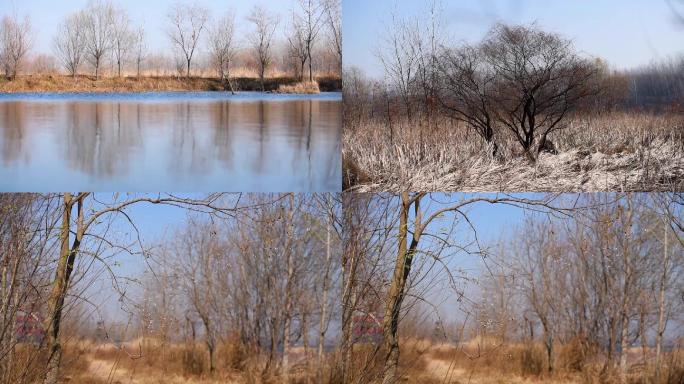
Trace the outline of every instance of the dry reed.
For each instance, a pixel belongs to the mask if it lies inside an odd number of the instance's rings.
[[[516,143],[504,132],[499,134],[500,157],[494,158],[488,145],[464,126],[447,120],[442,120],[428,124],[418,119],[410,125],[405,119],[391,124],[380,122],[364,122],[359,125],[345,127],[343,138],[343,154],[345,161],[363,172],[369,181],[354,187],[360,192],[383,191],[559,191],[567,192],[602,191],[651,191],[684,189],[684,118],[680,115],[655,115],[643,113],[614,113],[588,117],[576,117],[570,120],[566,128],[550,135],[558,154],[542,153],[537,162],[533,163],[523,156]]]

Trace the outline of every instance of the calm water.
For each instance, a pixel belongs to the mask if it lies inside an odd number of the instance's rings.
[[[341,95],[336,93],[307,96],[242,93],[232,96],[225,93],[148,93],[144,94],[42,94],[0,95],[0,191],[62,191],[67,190],[118,191],[339,191],[341,187]]]

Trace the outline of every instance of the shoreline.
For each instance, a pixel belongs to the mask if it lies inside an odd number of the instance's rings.
[[[111,77],[101,78],[96,81],[93,77],[80,75],[75,78],[65,75],[24,75],[10,81],[3,78],[0,82],[0,94],[37,93],[124,93],[201,91],[202,92],[221,92],[230,91],[229,87],[217,78],[193,77],[188,79],[184,78],[157,76],[127,77]],[[261,92],[261,86],[258,78],[240,77],[230,79],[235,92],[247,91],[252,92]],[[265,79],[264,84],[265,92],[277,93],[279,86],[294,85],[298,83],[298,79],[291,77],[277,77]],[[341,92],[342,84],[340,77],[330,76],[316,77],[321,92]]]

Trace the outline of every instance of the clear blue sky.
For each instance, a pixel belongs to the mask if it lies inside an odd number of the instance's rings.
[[[672,8],[677,9],[684,16],[684,0],[646,0],[442,0],[444,21],[451,41],[478,42],[497,21],[512,24],[527,24],[535,22],[543,29],[559,33],[573,40],[577,49],[590,56],[599,56],[608,60],[612,67],[619,69],[638,67],[656,60],[684,54],[684,24],[675,17]],[[408,0],[343,0],[344,61],[346,66],[358,66],[374,76],[381,76],[382,72],[375,53],[380,35],[391,20],[390,13],[396,9],[397,14],[405,16],[424,12],[426,1]]]
[[[222,16],[231,9],[235,12],[236,20],[236,35],[240,41],[244,42],[251,27],[245,19],[254,5],[261,5],[273,12],[281,14],[281,23],[289,22],[292,10],[296,8],[296,2],[292,0],[227,0],[223,1],[205,0],[111,0],[114,4],[128,11],[130,17],[135,25],[144,25],[148,38],[148,44],[152,52],[166,53],[171,44],[165,32],[167,25],[167,20],[166,16],[171,6],[177,3],[199,4],[210,10],[214,19]],[[52,41],[58,25],[66,15],[84,8],[89,0],[0,0],[0,15],[10,14],[15,12],[22,17],[30,14],[34,32],[34,52],[52,53]],[[283,28],[279,28],[278,34],[282,33]]]

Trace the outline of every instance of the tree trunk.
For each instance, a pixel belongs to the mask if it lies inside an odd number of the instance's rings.
[[[301,322],[300,326],[304,351],[304,362],[305,366],[306,382],[310,384],[311,378],[309,352],[308,326],[308,317],[307,310],[302,311],[301,318]]]
[[[352,319],[356,304],[356,283],[355,279],[359,260],[357,245],[355,238],[355,229],[352,223],[353,221],[351,209],[345,209],[345,227],[349,241],[345,245],[342,262],[344,286],[343,290],[341,303],[342,307],[342,346],[341,350],[342,360],[342,382],[347,383],[352,382],[352,373],[351,375],[353,342],[352,335]]]
[[[323,370],[324,346],[326,330],[327,307],[328,297],[328,289],[327,282],[329,274],[331,257],[330,244],[331,238],[330,223],[328,223],[326,227],[326,255],[325,270],[323,278],[321,305],[321,313],[319,323],[318,357],[318,363],[317,382],[323,382]]]
[[[230,90],[231,94],[235,94],[235,93],[231,80],[230,67],[230,63],[227,64],[226,75],[226,80]]]
[[[626,349],[628,344],[628,322],[624,317],[621,323],[621,330],[619,343],[620,349],[620,358],[619,362],[620,372],[620,377],[621,383],[626,383],[627,381],[626,377],[627,373],[627,353]]]
[[[265,74],[265,67],[262,63],[259,73],[260,80],[261,90],[263,93],[265,90],[264,80]]]
[[[630,304],[630,295],[632,288],[633,267],[631,257],[631,251],[628,246],[631,240],[631,231],[628,229],[623,242],[622,252],[625,271],[624,280],[624,284],[622,288],[622,302],[620,314],[620,337],[619,341],[620,351],[620,358],[619,362],[620,370],[620,378],[622,383],[626,383],[627,379],[627,356],[626,349],[629,345],[629,324],[630,320],[629,316]],[[629,205],[626,214],[625,222],[631,229],[632,223],[632,217],[633,213],[631,205]]]
[[[59,371],[61,360],[62,349],[60,341],[60,329],[63,307],[70,281],[70,276],[74,267],[74,262],[84,233],[83,212],[83,195],[77,199],[77,229],[75,239],[70,249],[69,245],[70,225],[71,212],[74,201],[70,193],[64,193],[64,207],[62,225],[60,237],[61,245],[57,268],[51,293],[48,300],[48,315],[45,326],[49,354],[44,382],[46,384],[57,384],[59,377]]]
[[[293,302],[294,272],[293,238],[294,234],[294,194],[289,194],[290,210],[287,220],[287,245],[285,249],[286,255],[287,276],[285,298],[284,331],[283,341],[284,347],[282,364],[283,380],[285,383],[289,383],[289,372],[290,338]]]
[[[399,361],[399,349],[398,330],[401,306],[406,294],[406,284],[410,271],[418,236],[420,236],[419,228],[415,228],[411,247],[407,249],[408,231],[408,217],[411,204],[408,192],[402,192],[401,197],[402,202],[400,214],[400,224],[398,234],[398,247],[395,268],[387,300],[383,322],[383,328],[384,340],[383,345],[386,352],[384,367],[383,384],[392,384],[398,382],[397,372]],[[416,216],[416,222],[419,222],[419,204],[416,200],[415,204]]]
[[[187,71],[186,76],[189,80],[190,76],[190,73],[191,59],[187,59]]]
[[[548,368],[548,372],[551,373],[554,371],[553,344],[553,336],[551,332],[547,330],[545,330],[545,347],[547,355]]]
[[[207,343],[208,350],[209,356],[210,374],[214,375],[212,374],[215,372],[214,357],[214,346],[213,341]]]
[[[665,225],[664,248],[662,264],[663,271],[661,277],[659,286],[658,309],[658,321],[656,333],[656,342],[655,371],[654,380],[656,384],[659,384],[661,379],[661,360],[663,336],[666,325],[666,295],[665,295],[668,283],[668,273],[670,256],[668,250],[668,238],[669,228]]]
[[[308,58],[309,74],[309,81],[312,82],[313,82],[312,62],[312,59],[310,49],[309,50]]]

